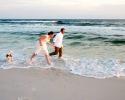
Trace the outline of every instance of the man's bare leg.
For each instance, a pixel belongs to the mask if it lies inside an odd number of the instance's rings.
[[[60,48],[59,49],[59,59],[63,58],[62,57],[63,51],[63,47],[62,47]]]

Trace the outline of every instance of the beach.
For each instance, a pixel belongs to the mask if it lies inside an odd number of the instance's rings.
[[[0,0],[0,100],[125,100],[125,0],[94,0],[94,2],[91,0]]]
[[[40,68],[35,68],[21,69],[13,68],[11,69],[7,69],[5,70],[1,69],[0,72],[0,100],[124,100],[125,96],[125,78],[123,77],[117,78],[113,77],[113,78],[102,79],[90,78],[72,74],[64,70],[57,69],[53,68],[44,69]]]
[[[124,100],[125,96],[125,20],[119,19],[65,19],[0,19],[0,81],[0,100]],[[63,55],[62,59],[58,59],[58,56],[51,56],[52,64],[50,65],[47,64],[44,54],[40,54],[34,59],[32,64],[29,64],[29,60],[32,54],[36,49],[36,44],[38,40],[41,35],[45,35],[52,30],[55,34],[59,33],[61,28],[65,28],[64,38],[63,45]],[[13,59],[13,63],[6,63],[6,55],[8,51],[12,51]],[[55,51],[51,46],[47,44],[49,53]]]

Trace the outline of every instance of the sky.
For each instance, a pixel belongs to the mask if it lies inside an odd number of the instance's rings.
[[[48,19],[67,18],[73,19],[77,18],[86,19],[99,19],[97,18],[104,19],[125,19],[125,0],[0,0],[0,18],[27,18],[31,19],[33,18],[44,19]]]

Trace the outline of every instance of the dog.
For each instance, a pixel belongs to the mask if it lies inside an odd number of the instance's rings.
[[[13,61],[13,56],[12,51],[9,51],[6,55],[6,60],[8,63],[12,63]]]

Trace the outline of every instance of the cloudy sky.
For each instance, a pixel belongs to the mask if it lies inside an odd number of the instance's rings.
[[[125,18],[125,0],[0,0],[0,18],[42,18],[40,19],[45,18],[84,18],[82,19],[87,18]]]

